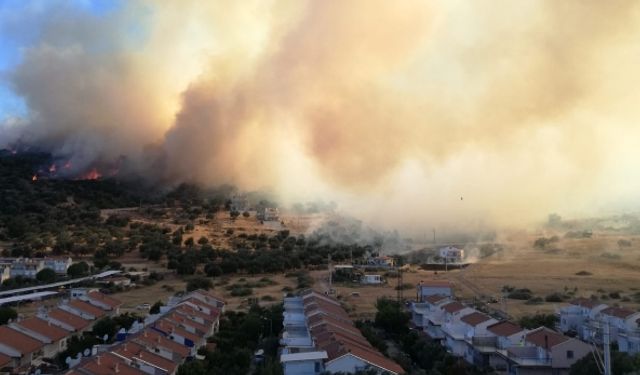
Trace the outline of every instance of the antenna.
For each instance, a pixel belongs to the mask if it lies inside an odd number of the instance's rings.
[[[331,258],[331,254],[328,254],[328,261],[329,281],[329,287],[328,294],[330,294],[332,289],[332,267]]]
[[[607,319],[604,323],[603,331],[604,359],[604,375],[611,375],[611,365],[610,342],[610,327]]]
[[[397,281],[397,298],[398,308],[400,308],[403,300],[403,277],[401,261],[401,257],[399,255],[396,259],[396,266],[398,274]]]

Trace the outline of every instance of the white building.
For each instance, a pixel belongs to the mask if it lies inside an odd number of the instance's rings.
[[[464,259],[464,250],[451,246],[447,246],[439,249],[439,256],[447,263],[462,263]]]
[[[71,256],[64,258],[44,258],[44,268],[49,268],[54,270],[57,274],[66,275],[68,268],[73,264]]]
[[[422,302],[426,297],[434,295],[445,296],[453,296],[453,290],[451,282],[444,280],[421,280],[417,287],[417,298],[418,302]]]
[[[45,268],[43,260],[34,259],[18,258],[12,263],[11,268],[11,279],[20,276],[26,278],[35,278],[38,272]]]
[[[366,274],[362,276],[361,283],[364,284],[381,284],[385,281],[381,275],[373,274]]]

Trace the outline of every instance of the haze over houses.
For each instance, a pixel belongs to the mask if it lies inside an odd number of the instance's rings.
[[[603,334],[604,326],[607,325],[610,333],[610,342],[618,344],[619,351],[634,354],[640,353],[640,312],[625,307],[609,306],[599,301],[592,299],[580,298],[570,302],[568,306],[559,309],[559,319],[558,328],[563,332],[572,333],[584,341],[602,344],[604,339]]]
[[[498,319],[456,300],[452,294],[437,294],[438,289],[447,293],[451,292],[447,285],[439,281],[424,281],[418,287],[418,301],[411,304],[411,323],[428,337],[441,343],[451,354],[481,368],[493,368],[496,372],[513,375],[524,374],[568,374],[570,368],[576,361],[590,354],[592,349],[590,345],[578,339],[567,336],[545,327],[529,330],[523,328],[512,322]]]
[[[404,373],[403,369],[396,363],[382,354],[369,343],[355,326],[338,301],[326,295],[313,290],[307,290],[298,296],[284,298],[284,328],[280,343],[282,347],[280,358],[285,375],[311,375],[323,372],[335,373],[340,372],[353,373],[357,370],[373,370],[379,373],[398,374]]]

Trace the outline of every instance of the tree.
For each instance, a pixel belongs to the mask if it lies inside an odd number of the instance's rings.
[[[55,282],[56,278],[56,274],[54,270],[50,268],[44,268],[36,274],[36,279],[41,282],[44,283],[51,283]]]
[[[191,361],[183,364],[178,368],[177,375],[206,375],[210,373],[205,366],[205,363],[200,361]]]
[[[204,270],[207,276],[210,277],[216,277],[222,275],[222,270],[217,264],[213,263],[209,263],[205,265]]]
[[[377,312],[375,318],[375,324],[389,333],[401,334],[407,331],[407,325],[409,321],[409,314],[403,310],[399,303],[385,298],[379,298],[376,304]]]
[[[558,321],[558,317],[554,314],[536,314],[522,317],[518,322],[521,327],[528,329],[534,329],[539,327],[544,326],[551,329],[555,329],[555,325]]]
[[[193,237],[189,237],[186,241],[185,239],[185,246],[189,247],[193,247],[194,245],[194,241]]]
[[[72,278],[76,278],[81,277],[88,275],[89,271],[89,266],[86,262],[82,261],[82,262],[72,264],[67,270],[67,275]]]
[[[157,314],[160,312],[160,308],[165,305],[161,302],[163,301],[158,301],[152,305],[149,311],[150,314]]]
[[[203,245],[208,244],[209,242],[208,238],[204,236],[202,236],[197,240],[198,244]]]
[[[92,332],[97,336],[102,339],[106,335],[108,336],[108,340],[112,339],[118,331],[118,327],[115,321],[111,317],[106,317],[96,322],[92,328]]]
[[[210,279],[202,277],[194,277],[189,280],[186,287],[187,292],[188,292],[199,289],[203,289],[207,290],[213,287],[213,285]]]
[[[0,325],[4,325],[4,324],[8,323],[9,320],[13,320],[17,318],[17,312],[13,309],[9,307],[0,307]]]
[[[248,218],[250,217],[250,213],[248,211],[244,211],[242,214],[244,218]]]

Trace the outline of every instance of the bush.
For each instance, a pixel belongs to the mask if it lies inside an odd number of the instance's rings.
[[[213,287],[212,282],[209,278],[201,277],[192,277],[187,283],[187,284],[186,288],[187,292],[193,291],[199,289],[203,289],[207,290]]]
[[[160,312],[160,308],[164,305],[162,301],[158,301],[152,305],[149,311],[150,314],[157,314]]]
[[[515,289],[508,294],[507,297],[511,299],[524,300],[528,300],[532,298],[533,296],[532,292],[528,289],[526,288],[523,288],[519,289]]]
[[[592,273],[584,270],[580,271],[576,273],[575,274],[575,275],[582,276],[588,276],[592,275]]]
[[[249,296],[253,294],[253,292],[251,288],[243,287],[236,287],[231,290],[231,296],[238,297]]]
[[[17,311],[9,307],[0,307],[0,325],[3,325],[9,322],[9,320],[13,320],[17,318]]]
[[[521,318],[518,322],[521,327],[528,329],[534,329],[539,327],[544,326],[551,329],[555,329],[555,325],[558,321],[558,317],[554,314],[537,314],[535,315],[525,316]]]
[[[525,302],[525,304],[530,305],[538,305],[543,303],[544,302],[542,298],[540,297],[533,297]]]
[[[567,297],[566,295],[556,292],[551,294],[550,294],[545,297],[545,301],[548,302],[563,302]]]
[[[56,274],[54,270],[49,268],[44,268],[36,274],[36,278],[39,282],[46,283],[52,283],[56,281]]]

